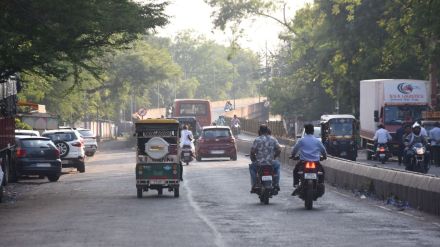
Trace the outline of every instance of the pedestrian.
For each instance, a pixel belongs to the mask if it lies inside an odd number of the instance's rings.
[[[431,141],[431,152],[433,159],[434,163],[436,166],[440,166],[440,123],[438,122],[436,122],[433,129],[429,131],[429,137]]]

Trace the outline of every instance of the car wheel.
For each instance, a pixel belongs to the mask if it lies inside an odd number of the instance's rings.
[[[59,180],[60,176],[60,174],[51,174],[53,175],[49,175],[47,176],[49,181],[52,182],[57,182]]]
[[[58,149],[60,153],[60,157],[62,158],[66,156],[69,152],[69,146],[66,142],[62,141],[54,141],[55,145]]]
[[[175,187],[177,188],[174,188],[174,197],[179,197],[180,196],[179,191],[179,187]]]
[[[137,198],[142,198],[143,191],[141,187],[138,187],[137,190]]]
[[[77,168],[78,172],[83,173],[85,172],[85,163],[83,162],[79,162],[79,164]]]

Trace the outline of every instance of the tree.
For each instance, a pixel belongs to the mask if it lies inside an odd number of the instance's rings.
[[[157,4],[152,3],[142,4],[127,0],[78,0],[74,1],[66,0],[41,0],[37,1],[9,0],[11,1],[0,1],[0,75],[6,77],[13,73],[26,71],[48,77],[62,78],[73,71],[69,69],[72,65],[83,68],[98,77],[99,67],[90,62],[95,57],[100,56],[116,48],[121,48],[138,38],[139,34],[144,34],[147,30],[167,24],[167,17],[163,14],[165,3]]]

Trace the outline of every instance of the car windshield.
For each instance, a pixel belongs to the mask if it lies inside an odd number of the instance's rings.
[[[47,133],[42,136],[50,138],[53,141],[71,141],[76,140],[76,137],[74,133],[67,133],[62,132],[58,133]]]
[[[27,139],[19,141],[21,142],[21,146],[27,148],[48,148],[52,147],[55,148],[54,144],[50,140],[36,139]]]
[[[93,132],[90,130],[79,130],[79,131],[81,135],[81,136],[86,137],[93,137],[95,136]]]
[[[384,109],[384,123],[387,124],[394,124],[396,125],[401,124],[405,122],[413,122],[422,118],[422,111],[426,111],[427,107],[425,106],[386,106]]]
[[[352,135],[353,131],[353,127],[351,122],[347,123],[334,123],[330,124],[330,131],[331,135],[340,136]]]
[[[227,129],[207,129],[209,130],[204,130],[203,135],[204,138],[215,138],[230,137],[231,135],[229,130]]]

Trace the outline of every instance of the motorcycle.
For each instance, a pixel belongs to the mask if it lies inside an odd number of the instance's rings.
[[[232,130],[234,137],[238,136],[238,135],[240,132],[240,124],[238,123],[234,123],[232,126]]]
[[[193,154],[192,149],[190,145],[183,145],[181,152],[181,159],[186,165],[190,165],[188,164],[193,161]]]
[[[301,177],[300,178],[298,190],[298,194],[301,199],[304,200],[306,210],[311,210],[313,207],[313,201],[317,201],[317,198],[322,197],[325,192],[324,177],[324,170],[322,166],[319,161],[301,161],[301,167],[297,174]],[[299,158],[292,158],[297,160]]]
[[[389,150],[387,144],[378,144],[376,150],[375,156],[377,160],[381,162],[383,165],[388,160],[389,156]]]
[[[256,181],[256,183],[252,193],[256,193],[259,197],[261,203],[268,204],[269,204],[269,199],[273,196],[278,194],[278,190],[274,188],[273,181],[274,175],[275,177],[273,166],[269,163],[264,163],[262,164],[257,164]]]
[[[411,149],[412,155],[412,156],[409,162],[409,164],[406,164],[406,170],[424,173],[426,173],[429,171],[430,165],[429,152],[425,146],[421,143],[415,143]]]

